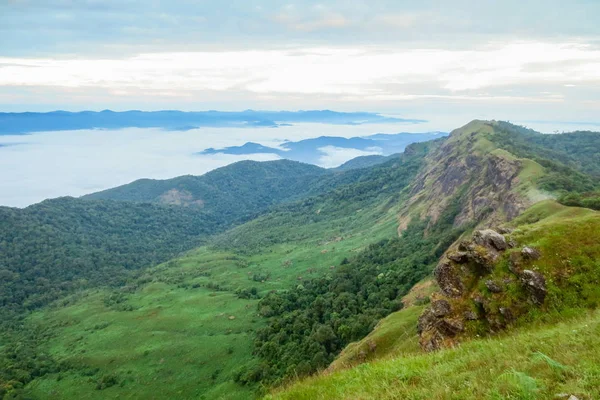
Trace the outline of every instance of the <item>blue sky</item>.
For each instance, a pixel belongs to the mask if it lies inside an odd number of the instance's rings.
[[[327,109],[379,111],[413,118],[464,113],[464,119],[487,118],[522,120],[598,121],[597,111],[600,106],[600,0],[537,0],[521,1],[462,0],[384,1],[380,0],[308,1],[231,1],[153,0],[4,0],[0,5],[0,110],[9,111],[68,109],[228,109]]]

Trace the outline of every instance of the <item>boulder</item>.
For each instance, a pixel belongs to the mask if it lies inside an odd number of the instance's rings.
[[[501,251],[507,249],[508,245],[506,240],[503,235],[491,229],[487,229],[485,230],[479,230],[474,232],[473,237],[473,241],[477,244],[486,247],[491,246],[497,250]]]
[[[539,259],[541,257],[541,253],[537,249],[525,246],[521,251],[521,255],[522,255],[524,259],[535,260]]]
[[[452,251],[447,254],[447,258],[459,264],[463,264],[469,261],[468,253],[465,251]]]
[[[499,310],[500,314],[504,317],[507,322],[513,322],[515,319],[513,314],[510,308],[500,307]]]
[[[417,331],[420,335],[429,330],[432,330],[435,325],[437,318],[432,311],[430,307],[422,313],[418,320],[417,327]]]
[[[499,293],[503,291],[502,287],[496,282],[492,280],[487,280],[485,283],[485,285],[490,292],[495,293]]]
[[[516,275],[520,275],[522,271],[522,265],[523,259],[521,253],[517,252],[514,252],[510,254],[509,259],[509,270]]]
[[[465,311],[463,315],[465,319],[465,320],[470,321],[477,320],[478,318],[477,314],[475,312],[471,311]]]
[[[471,244],[469,241],[465,240],[461,240],[458,245],[458,250],[464,252],[465,252],[471,249]]]
[[[432,352],[441,349],[443,345],[444,338],[437,330],[433,330],[428,332],[421,335],[420,340],[420,345],[423,350],[427,352]]]
[[[535,271],[529,270],[524,270],[521,275],[520,279],[522,283],[530,294],[533,302],[539,305],[543,304],[545,298],[547,293],[546,283],[545,278],[541,273]]]
[[[473,251],[469,252],[469,257],[475,264],[478,267],[476,272],[483,275],[488,274],[492,272],[498,259],[500,256],[498,252],[494,249],[489,247],[477,246]]]

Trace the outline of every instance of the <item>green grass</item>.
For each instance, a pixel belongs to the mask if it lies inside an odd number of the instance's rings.
[[[362,363],[377,359],[396,357],[407,354],[414,354],[420,352],[416,327],[418,318],[424,310],[424,306],[413,306],[398,312],[394,313],[381,320],[372,332],[366,337],[360,341],[352,343],[346,347],[338,357],[330,366],[326,371],[337,371],[353,367]]]
[[[255,301],[238,299],[235,295],[225,292],[213,292],[204,288],[185,289],[161,282],[149,283],[118,306],[129,305],[134,311],[119,311],[106,306],[104,300],[110,293],[103,291],[92,293],[72,305],[49,312],[40,312],[32,318],[52,328],[56,335],[48,345],[51,353],[59,360],[68,362],[74,370],[36,380],[28,387],[31,394],[39,398],[78,398],[82,399],[125,398],[161,399],[166,398],[201,398],[202,393],[207,398],[245,399],[253,396],[252,389],[240,387],[231,382],[231,373],[251,356],[252,330],[261,323],[255,315]],[[114,376],[119,383],[103,390],[96,390],[97,383],[105,376]]]
[[[72,368],[34,380],[26,387],[26,394],[34,398],[71,398],[86,399],[129,398],[162,399],[166,398],[247,399],[258,397],[257,386],[241,386],[233,381],[236,371],[252,360],[254,332],[265,323],[257,314],[257,299],[242,299],[235,294],[238,290],[256,288],[260,296],[272,290],[284,290],[301,284],[302,280],[317,276],[376,241],[396,235],[395,210],[385,205],[364,211],[359,211],[329,222],[296,224],[297,239],[262,247],[259,252],[236,253],[229,250],[205,247],[194,250],[184,256],[145,271],[137,280],[121,290],[95,290],[77,294],[33,314],[29,319],[30,326],[41,329],[52,338],[43,347],[56,359]],[[251,231],[254,236],[269,235],[268,225]]]
[[[310,378],[266,397],[272,399],[316,400],[321,399],[428,399],[550,399],[561,393],[573,394],[582,399],[594,399],[600,396],[600,321],[600,312],[594,312],[589,314],[551,326],[538,326],[534,328],[523,328],[506,336],[469,341],[457,348],[445,350],[436,353],[407,356],[360,365],[352,369]]]

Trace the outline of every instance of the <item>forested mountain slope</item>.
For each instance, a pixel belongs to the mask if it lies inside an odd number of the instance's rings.
[[[241,161],[212,171],[200,176],[185,176],[164,180],[142,179],[123,186],[84,196],[83,199],[104,199],[192,206],[203,208],[205,212],[215,214],[222,218],[227,218],[233,220],[242,216],[262,211],[274,204],[296,198],[308,192],[318,180],[330,173],[326,170],[312,165],[286,160],[279,160],[267,162]]]
[[[222,222],[198,210],[147,204],[126,203],[109,201],[85,201],[66,197],[47,201],[22,209],[0,207],[0,302],[3,316],[10,311],[18,312],[23,309],[31,309],[44,305],[60,296],[77,289],[99,285],[119,285],[123,283],[131,271],[165,261],[184,251],[199,245],[222,226]]]

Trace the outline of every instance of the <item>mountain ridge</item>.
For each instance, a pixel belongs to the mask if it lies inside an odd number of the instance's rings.
[[[144,111],[134,110],[119,112],[105,110],[100,112],[90,111],[75,112],[61,111],[42,113],[33,112],[17,113],[0,113],[0,134],[22,134],[46,131],[93,129],[116,129],[133,127],[138,128],[162,128],[172,130],[189,130],[201,127],[273,127],[282,126],[288,123],[299,123],[304,122],[349,125],[359,125],[373,123],[411,123],[418,124],[426,121],[415,119],[407,119],[388,117],[376,113],[360,112],[337,112],[329,110],[287,111],[260,111],[248,110],[239,112],[231,111],[204,111],[190,112],[170,110],[156,111]]]

